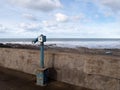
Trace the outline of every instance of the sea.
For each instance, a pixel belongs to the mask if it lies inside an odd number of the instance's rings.
[[[43,44],[48,45],[55,47],[59,47],[74,48],[83,47],[101,49],[99,48],[104,49],[120,49],[120,38],[108,38],[110,39],[106,38],[47,38],[47,41]],[[32,41],[35,39],[33,38],[0,38],[0,43],[4,43],[4,44],[8,43],[17,44],[31,44],[35,45],[40,43],[33,44]]]

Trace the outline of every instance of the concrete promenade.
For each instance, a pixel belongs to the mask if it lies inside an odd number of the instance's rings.
[[[91,89],[86,89],[86,88],[75,86],[68,84],[55,81],[51,81],[47,86],[43,87],[42,87],[35,85],[35,76],[33,75],[27,74],[13,70],[8,69],[0,67],[0,90],[89,90]]]

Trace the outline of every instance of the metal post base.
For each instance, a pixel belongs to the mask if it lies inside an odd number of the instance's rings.
[[[46,68],[40,68],[38,69],[37,69],[36,73],[36,77],[37,81],[36,79],[36,84],[42,86],[46,86],[48,81],[47,77],[48,69]]]

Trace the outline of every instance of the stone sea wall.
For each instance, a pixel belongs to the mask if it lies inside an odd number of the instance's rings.
[[[45,67],[49,68],[49,74],[50,78],[60,81],[75,85],[90,88],[96,90],[120,90],[120,58],[119,56],[105,55],[86,54],[78,53],[59,52],[54,52],[45,50]],[[22,49],[4,48],[0,48],[0,66],[8,68],[13,69],[27,73],[31,74],[35,74],[36,69],[39,68],[39,57],[40,59],[39,52],[40,54],[39,50]]]

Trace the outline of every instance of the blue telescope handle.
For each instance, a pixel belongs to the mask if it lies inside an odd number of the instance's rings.
[[[38,39],[37,37],[36,39],[31,42],[35,43],[39,40]]]

